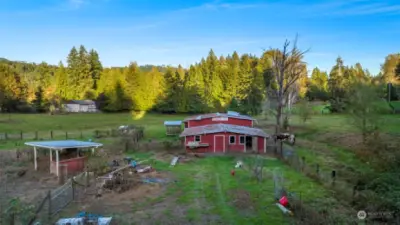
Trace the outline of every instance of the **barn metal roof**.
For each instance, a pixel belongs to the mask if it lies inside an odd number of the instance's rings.
[[[200,126],[188,128],[185,128],[183,132],[181,133],[180,137],[190,136],[197,135],[215,133],[228,132],[242,134],[253,136],[269,137],[269,135],[262,130],[260,129],[243,126],[234,125],[228,124],[212,124],[210,125]]]
[[[251,117],[246,115],[242,115],[236,112],[232,111],[228,111],[228,113],[212,113],[200,115],[191,116],[184,119],[184,121],[195,120],[201,120],[206,118],[223,117],[236,118],[240,119],[251,120],[255,121],[256,120]]]
[[[78,148],[85,148],[100,147],[104,144],[98,143],[73,140],[58,140],[56,141],[47,141],[31,142],[27,142],[24,144],[30,146],[34,147],[52,149],[59,149]]]
[[[164,125],[167,126],[178,126],[182,125],[182,121],[164,121]]]
[[[72,100],[65,102],[68,104],[73,104],[86,105],[90,105],[95,104],[95,102],[91,100]]]

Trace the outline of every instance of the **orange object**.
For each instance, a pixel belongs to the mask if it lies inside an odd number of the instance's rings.
[[[280,200],[279,198],[279,202],[282,206],[286,207],[288,204],[288,200],[286,196],[283,196]]]
[[[231,173],[232,176],[236,175],[235,174],[235,170],[232,170]]]

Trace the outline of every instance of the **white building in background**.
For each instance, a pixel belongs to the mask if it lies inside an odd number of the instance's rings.
[[[63,107],[66,112],[87,113],[94,112],[98,112],[98,110],[94,101],[90,100],[71,100],[63,104]]]

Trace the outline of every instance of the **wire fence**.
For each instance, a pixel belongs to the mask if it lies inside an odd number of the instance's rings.
[[[7,141],[30,140],[46,140],[67,139],[82,139],[90,137],[99,138],[104,137],[117,136],[120,132],[116,129],[103,129],[89,130],[79,129],[81,130],[67,131],[58,130],[42,131],[34,131],[4,132],[0,133],[0,141]]]
[[[0,191],[0,224],[9,225],[14,225],[51,224],[56,215],[72,202],[80,199],[84,197],[88,187],[95,182],[94,174],[88,172],[84,172],[69,179],[61,186],[53,190],[48,191],[46,194],[40,194],[30,202],[23,202],[16,198],[7,199],[7,186],[3,185]],[[2,177],[1,184],[6,184],[6,178]]]
[[[295,209],[300,211],[300,215],[302,215],[306,212],[312,215],[317,211],[324,216],[320,219],[321,221],[326,220],[326,224],[356,224],[361,221],[357,218],[357,209],[360,205],[358,202],[365,197],[365,193],[358,191],[357,184],[358,178],[356,174],[347,171],[346,169],[333,167],[331,168],[326,166],[322,167],[317,163],[309,163],[306,157],[297,155],[294,150],[286,148],[283,154],[283,161],[296,171],[303,174],[312,179],[334,194],[334,198],[341,202],[345,202],[349,206],[347,210],[343,209],[338,210],[328,204],[327,207],[316,210],[304,205],[301,200],[295,199],[299,197],[296,195],[290,196],[295,204]],[[362,205],[360,210],[370,210],[374,211],[376,206],[370,201],[366,201],[366,203]],[[400,224],[400,217],[397,215],[392,218],[382,218],[391,224]],[[382,198],[376,193],[368,190],[368,199],[377,199]],[[363,222],[370,223],[375,223],[377,222],[374,217],[367,217]],[[310,225],[314,223],[314,221],[309,221]]]

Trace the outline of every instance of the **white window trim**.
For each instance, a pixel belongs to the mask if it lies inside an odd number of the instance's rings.
[[[230,135],[229,138],[229,145],[235,145],[236,143],[236,135]],[[234,141],[232,144],[231,141],[231,137],[234,137]]]
[[[239,138],[239,143],[237,144],[241,145],[245,145],[246,143],[246,136],[242,135],[240,135]],[[240,143],[240,138],[243,137],[244,141],[243,143]]]
[[[195,142],[201,142],[201,135],[196,135],[195,134],[194,139]],[[199,137],[200,140],[198,141],[196,139],[196,137]]]

